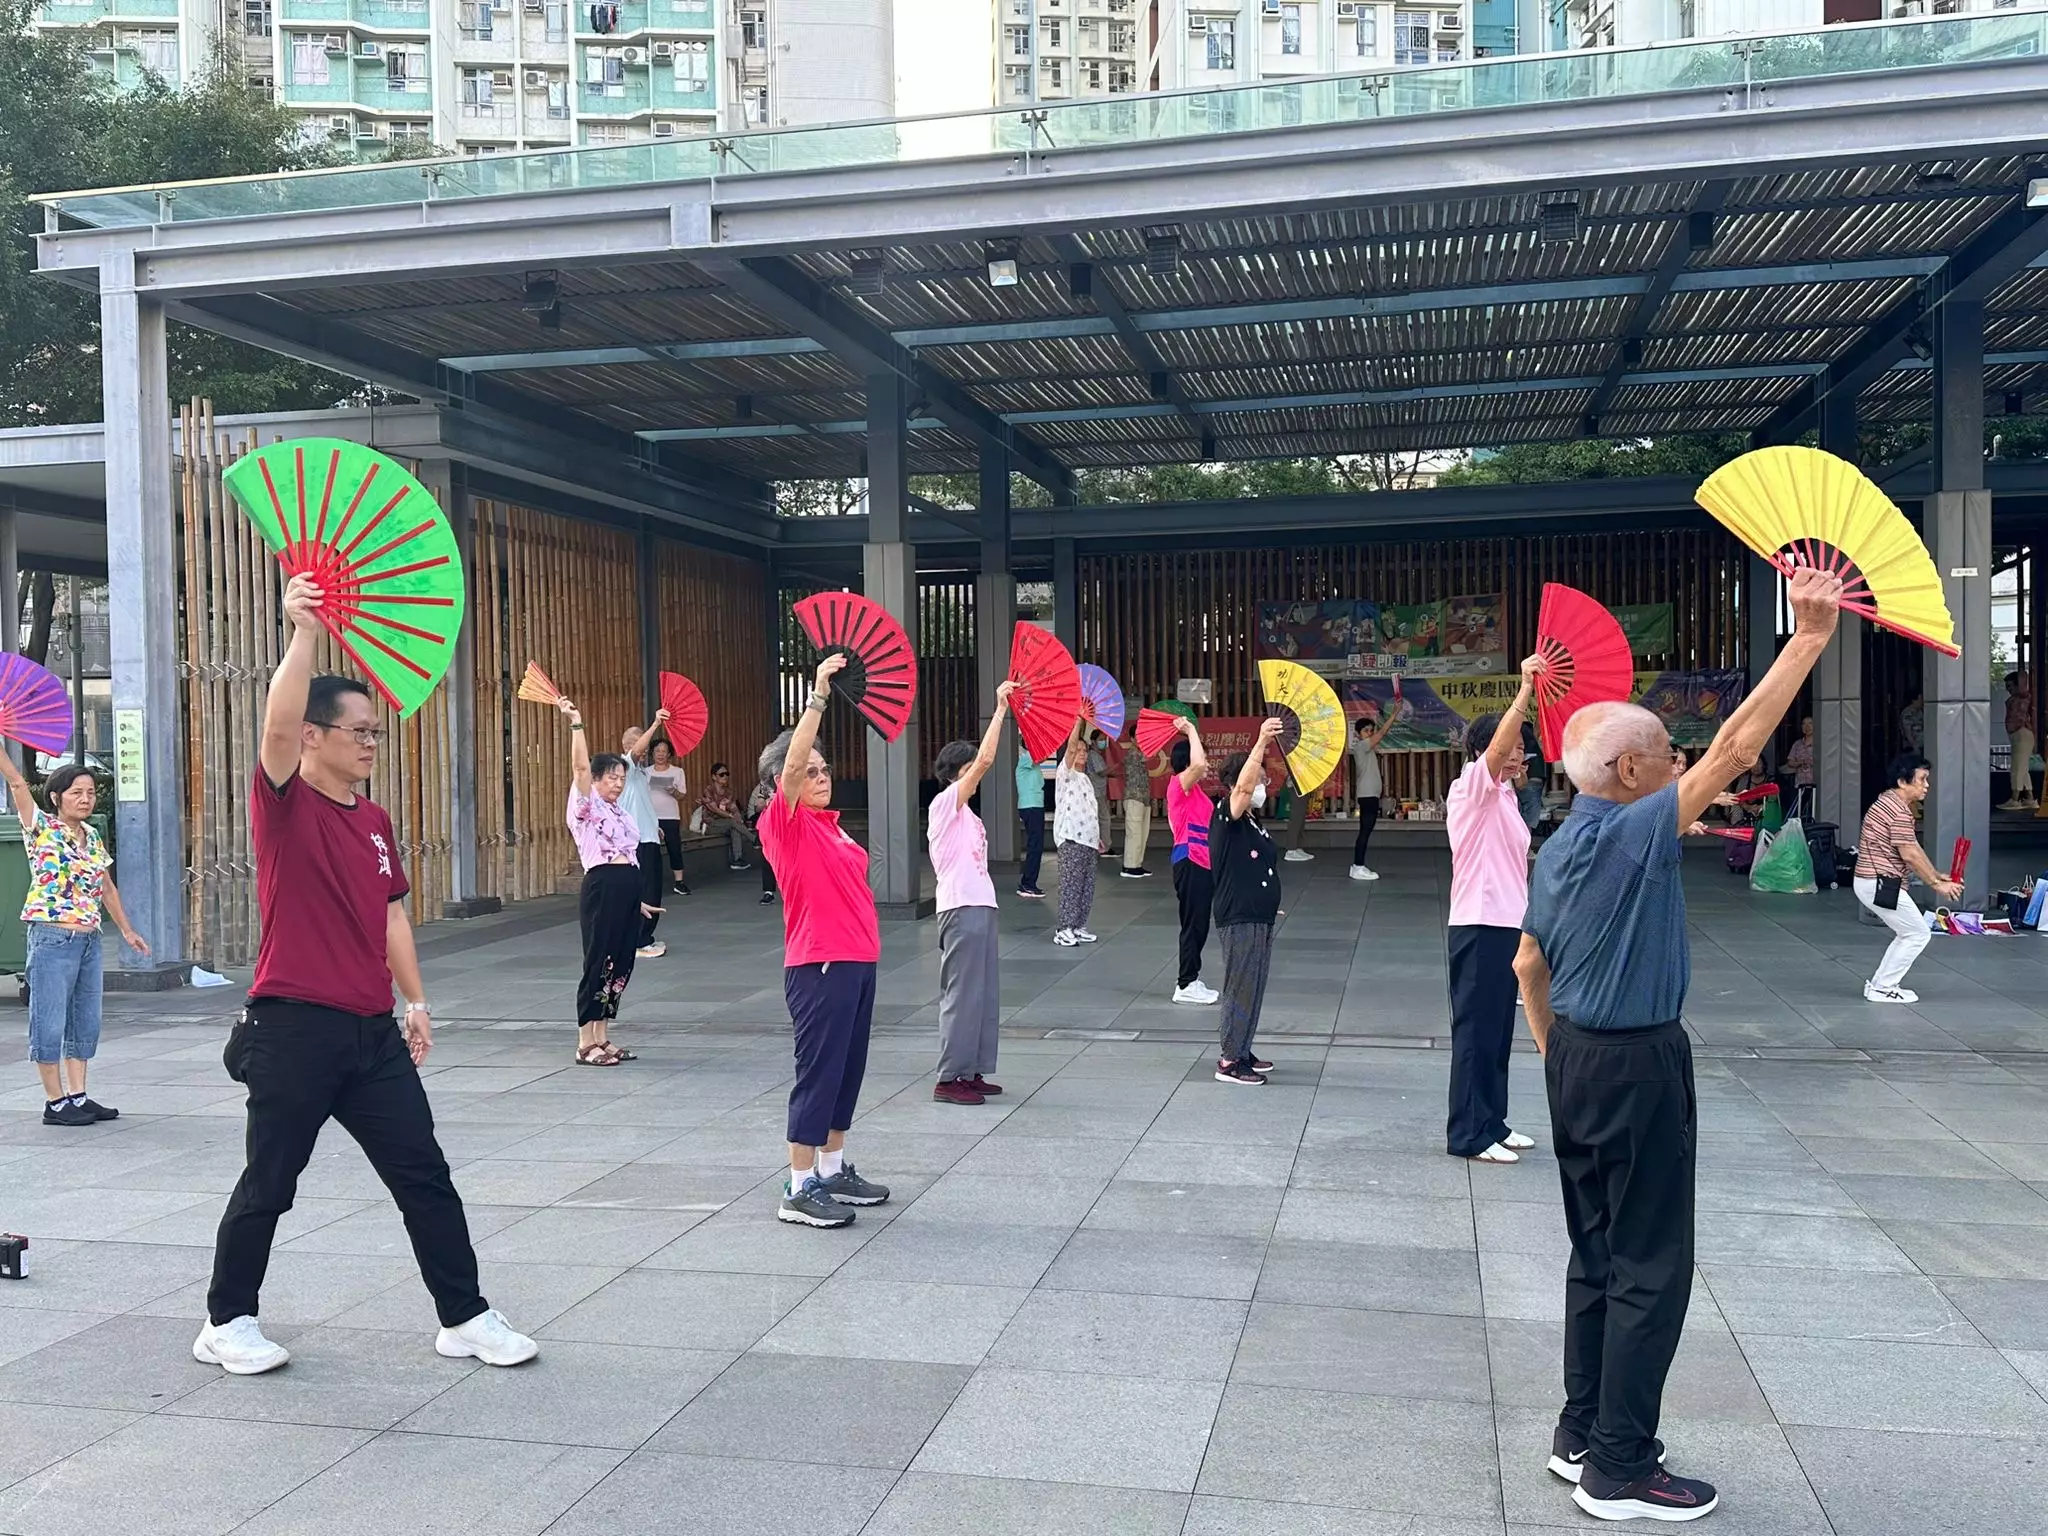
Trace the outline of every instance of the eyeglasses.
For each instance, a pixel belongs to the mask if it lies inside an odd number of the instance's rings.
[[[829,780],[832,776],[832,770],[829,765],[813,765],[805,767],[805,778],[812,781]]]
[[[358,745],[368,747],[380,747],[387,733],[384,729],[367,727],[347,727],[336,724],[313,721],[305,722],[323,730],[336,731],[345,731]]]

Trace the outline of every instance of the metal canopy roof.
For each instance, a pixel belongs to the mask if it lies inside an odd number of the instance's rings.
[[[732,507],[760,511],[759,482],[863,473],[866,375],[893,371],[910,382],[913,472],[971,472],[984,442],[1005,442],[1024,471],[1052,483],[1083,467],[1498,445],[1518,441],[1699,431],[1800,432],[1824,394],[1857,393],[1865,420],[1924,419],[1931,408],[1924,316],[1949,298],[1986,303],[1986,391],[2032,395],[2048,386],[2048,219],[2025,208],[2034,148],[2048,155],[2048,13],[2031,11],[1843,29],[1773,42],[1830,46],[1833,34],[1877,36],[1913,66],[1786,79],[1762,94],[1718,85],[1191,136],[1061,151],[858,165],[679,186],[669,181],[361,208],[337,198],[296,213],[190,220],[180,200],[176,222],[46,234],[42,266],[85,283],[128,269],[180,317],[628,456]],[[559,273],[559,328],[542,329],[524,285],[537,272]],[[985,240],[1016,239],[1019,282],[990,286]],[[64,212],[93,217],[93,202],[66,196]],[[1172,259],[1145,239],[1167,229]]]

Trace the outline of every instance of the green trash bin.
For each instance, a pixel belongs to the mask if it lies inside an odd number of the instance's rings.
[[[0,815],[0,974],[26,975],[26,926],[17,919],[28,893],[28,875],[22,827],[17,817],[10,811]],[[102,811],[89,818],[104,843],[110,838],[107,816]]]

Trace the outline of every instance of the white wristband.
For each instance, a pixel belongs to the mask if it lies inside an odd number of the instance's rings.
[[[431,1014],[431,1010],[427,1002],[423,1000],[418,1002],[408,1001],[404,1010],[405,1016],[409,1017],[415,1013],[426,1013]]]

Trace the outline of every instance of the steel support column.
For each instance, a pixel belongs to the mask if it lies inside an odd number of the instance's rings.
[[[458,549],[462,554],[466,593],[465,612],[437,704],[445,713],[449,760],[464,767],[451,776],[448,815],[451,849],[449,889],[440,914],[443,919],[466,919],[501,910],[500,898],[480,896],[478,889],[478,774],[470,768],[492,759],[480,749],[476,710],[474,625],[477,608],[474,563],[474,508],[467,482],[467,466],[458,461],[441,459],[422,461],[417,475],[446,514]]]
[[[1007,453],[985,446],[980,452],[978,514],[981,559],[976,585],[975,614],[980,716],[984,728],[994,712],[996,689],[1006,676],[1016,606],[1015,582],[1010,563],[1010,472]],[[1015,776],[1016,732],[1006,730],[1000,740],[996,762],[982,782],[979,793],[991,861],[1007,862],[1018,858],[1018,826]]]
[[[1057,537],[1052,542],[1053,571],[1054,635],[1072,651],[1078,642],[1078,602],[1076,544],[1073,538]]]
[[[9,505],[0,508],[0,592],[7,594],[7,600],[13,605],[11,618],[0,630],[0,653],[13,654],[20,650],[21,609],[17,511],[11,500]]]
[[[127,911],[157,958],[142,967],[175,976],[183,953],[183,786],[179,770],[179,640],[176,613],[177,557],[164,311],[137,293],[133,253],[109,254],[100,271],[111,670],[116,762],[117,877]]]
[[[1777,615],[1780,577],[1775,567],[1754,554],[1747,556],[1743,599],[1745,611],[1745,652],[1751,687],[1759,682],[1777,655]]]
[[[899,621],[914,640],[918,632],[916,553],[908,538],[909,516],[907,386],[898,374],[877,372],[867,379],[869,539],[863,550],[864,591]],[[868,827],[871,885],[883,917],[912,918],[928,915],[932,907],[923,894],[923,848],[918,811],[918,717],[916,713],[894,743],[868,731]]]
[[[1862,811],[1862,748],[1863,620],[1845,613],[1812,676],[1811,686],[1815,721],[1815,771],[1817,807],[1820,819],[1838,825],[1845,843],[1854,841]],[[1820,429],[1821,447],[1854,462],[1857,457],[1857,396],[1853,388],[1829,391],[1823,398]]]
[[[1926,742],[1934,780],[1926,819],[1929,857],[1946,871],[1956,838],[1967,837],[1972,845],[1964,901],[1979,905],[1987,894],[1990,814],[1991,494],[1985,489],[1983,455],[1983,368],[1984,308],[1981,299],[1951,297],[1936,310],[1934,330],[1934,493],[1923,502],[1924,533],[1942,581],[1962,656],[1953,659],[1933,653],[1926,660]]]

